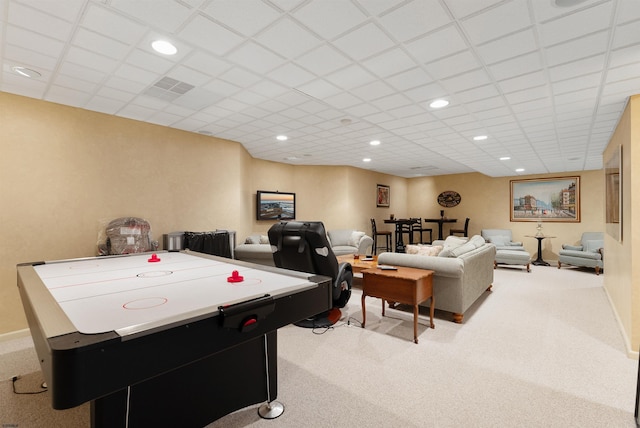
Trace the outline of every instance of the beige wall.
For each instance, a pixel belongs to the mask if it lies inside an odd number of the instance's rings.
[[[640,249],[640,229],[634,227],[635,223],[640,222],[640,197],[631,190],[640,188],[640,171],[634,169],[633,165],[640,165],[640,96],[635,96],[630,99],[613,136],[604,154],[604,159],[609,159],[613,152],[622,147],[622,237],[621,242],[605,233],[605,246],[606,264],[605,287],[623,331],[627,345],[631,351],[637,352],[640,345],[640,309],[640,265],[634,263],[635,255]]]
[[[471,218],[470,233],[475,234],[485,227],[513,229],[515,237],[523,240],[531,253],[535,253],[535,240],[523,236],[535,232],[535,223],[510,223],[509,218],[509,178],[491,178],[478,173],[406,179],[351,167],[295,166],[254,159],[237,143],[7,94],[0,94],[0,259],[0,335],[27,328],[16,286],[15,265],[22,262],[91,256],[95,254],[98,235],[105,222],[118,216],[133,215],[146,218],[151,222],[155,238],[162,242],[162,234],[174,231],[225,228],[237,230],[239,240],[254,232],[266,232],[272,223],[255,220],[255,190],[275,190],[296,192],[299,220],[322,220],[329,229],[356,228],[370,232],[370,217],[376,218],[380,228],[392,229],[381,222],[392,213],[399,217],[440,215],[436,197],[442,190],[454,190],[462,194],[462,203],[457,207],[445,210],[448,217]],[[545,243],[544,257],[553,261],[562,242],[576,242],[583,230],[603,230],[603,171],[580,172],[582,188],[582,223],[545,224],[544,232],[558,237]],[[390,185],[392,205],[388,208],[375,207],[376,184]]]
[[[583,231],[604,231],[604,210],[603,206],[604,186],[603,170],[562,173],[562,175],[555,174],[492,178],[478,173],[436,176],[432,177],[409,179],[409,190],[408,209],[414,217],[439,217],[440,210],[444,209],[446,217],[459,219],[454,228],[461,228],[466,217],[470,218],[469,235],[479,234],[484,228],[506,228],[511,229],[515,240],[522,242],[534,258],[537,254],[537,239],[525,237],[536,234],[537,222],[510,222],[510,181],[514,179],[547,178],[558,176],[579,176],[581,187],[581,221],[576,223],[556,222],[543,222],[543,234],[556,237],[543,240],[543,258],[548,261],[555,261],[562,244],[578,242]],[[437,196],[445,190],[456,191],[461,195],[461,204],[452,208],[443,208],[437,202]],[[445,225],[443,234],[448,235],[448,229],[453,225]],[[428,223],[433,227],[435,236],[437,224]]]

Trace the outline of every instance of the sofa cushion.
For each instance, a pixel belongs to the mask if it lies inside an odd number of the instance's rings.
[[[330,243],[332,247],[335,246],[349,246],[349,241],[351,237],[353,230],[351,229],[338,229],[334,230],[327,230],[327,234],[330,239]]]
[[[364,232],[358,231],[353,231],[349,239],[348,244],[349,246],[358,247],[360,242],[360,241],[365,234]]]
[[[586,240],[584,243],[585,251],[592,252],[599,252],[599,249],[604,247],[604,241],[602,240]]]
[[[269,238],[267,235],[261,235],[259,241],[260,244],[268,244],[270,243]]]
[[[503,235],[496,235],[492,236],[488,236],[487,241],[496,245],[497,246],[502,246],[509,245],[511,239],[509,236]]]
[[[440,257],[458,257],[456,256],[452,255],[452,250],[467,243],[467,238],[463,238],[451,235],[447,237],[444,241],[443,250],[439,254]],[[472,249],[476,247],[470,248]]]

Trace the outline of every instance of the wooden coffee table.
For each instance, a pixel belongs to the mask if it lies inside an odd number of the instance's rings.
[[[362,260],[365,256],[359,256],[359,259],[354,259],[354,255],[350,254],[348,255],[342,255],[336,257],[339,263],[350,263],[352,267],[353,273],[359,273],[367,269],[375,268],[377,265],[377,255],[372,256],[373,260],[367,261]]]
[[[405,267],[397,267],[397,270],[383,270],[379,268],[366,269],[362,271],[363,277],[363,288],[361,301],[362,307],[362,327],[365,328],[366,318],[365,300],[366,296],[382,298],[382,316],[385,316],[385,300],[389,302],[390,306],[394,303],[402,303],[412,305],[414,309],[414,342],[418,344],[417,331],[419,310],[418,305],[430,298],[430,327],[434,329],[434,303],[432,277],[434,271]]]

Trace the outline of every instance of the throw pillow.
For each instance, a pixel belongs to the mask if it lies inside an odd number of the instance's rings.
[[[405,246],[405,250],[407,254],[418,254],[420,250],[421,247],[418,245],[414,245],[410,244]]]
[[[479,235],[474,235],[471,239],[470,237],[469,243],[472,243],[476,249],[477,248],[478,248],[484,245],[485,245],[486,241]]]
[[[257,235],[250,235],[252,236],[248,236],[245,241],[246,244],[259,244],[260,242],[260,237]]]
[[[476,249],[475,245],[473,243],[469,242],[455,248],[451,249],[451,253],[450,257],[457,257],[461,255]]]
[[[267,235],[261,235],[259,239],[259,243],[262,244],[268,244],[270,243],[269,239]]]
[[[361,238],[366,234],[363,232],[357,231],[353,231],[350,238],[348,242],[348,245],[354,247],[359,247],[359,245]]]
[[[443,247],[441,246],[420,246],[417,254],[423,256],[438,256],[441,251],[442,251]]]

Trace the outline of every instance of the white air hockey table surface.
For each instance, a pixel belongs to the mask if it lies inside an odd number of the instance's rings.
[[[234,264],[181,252],[161,252],[156,254],[159,261],[152,261],[152,254],[146,253],[124,257],[80,259],[35,265],[34,270],[60,307],[79,332],[85,334],[93,334],[115,331],[122,336],[139,332],[204,314],[215,314],[220,306],[229,305],[266,295],[276,296],[301,290],[316,285],[303,278]],[[228,278],[233,276],[234,271],[244,279],[238,282],[229,282]]]

